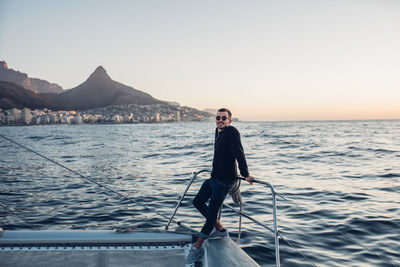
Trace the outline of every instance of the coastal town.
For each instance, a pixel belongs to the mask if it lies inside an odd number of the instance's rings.
[[[116,105],[82,111],[68,111],[44,109],[38,110],[31,110],[27,108],[20,109],[14,108],[6,110],[0,109],[0,125],[34,125],[69,124],[80,124],[84,123],[95,124],[110,124],[133,123],[158,123],[177,122],[200,121],[207,121],[214,115],[206,111],[200,111],[196,109],[184,106],[181,106],[177,103],[167,103],[165,104],[143,105],[134,104]]]
[[[216,113],[215,109],[202,111],[188,106],[182,106],[177,102],[159,100],[144,92],[112,80],[103,67],[98,66],[88,79],[73,89],[64,90],[60,85],[36,78],[31,78],[26,74],[9,68],[5,61],[0,61],[0,126],[15,125],[33,125],[80,124],[84,123],[95,124],[146,123],[186,122],[191,121],[207,121]]]

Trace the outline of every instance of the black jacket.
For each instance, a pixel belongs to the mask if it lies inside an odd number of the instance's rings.
[[[247,164],[240,138],[240,133],[234,126],[225,127],[223,131],[219,132],[217,127],[215,134],[215,138],[214,151],[213,166],[211,174],[211,178],[226,182],[233,182],[237,177],[237,173],[236,160],[239,164],[240,174],[244,177],[248,177],[249,175]]]

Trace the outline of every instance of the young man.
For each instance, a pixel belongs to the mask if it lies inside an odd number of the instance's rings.
[[[238,162],[241,175],[251,184],[253,183],[253,177],[249,175],[247,164],[240,138],[240,134],[236,128],[230,125],[232,121],[232,112],[225,108],[220,108],[216,115],[216,123],[214,151],[213,165],[211,174],[211,178],[204,181],[201,188],[193,201],[194,205],[206,219],[205,223],[196,242],[193,244],[185,263],[193,263],[200,257],[203,251],[202,246],[203,242],[208,238],[229,237],[228,232],[217,219],[218,212],[226,196],[234,184],[237,178],[237,172],[236,161]],[[216,230],[210,235],[214,227]],[[208,206],[205,204],[209,200]]]

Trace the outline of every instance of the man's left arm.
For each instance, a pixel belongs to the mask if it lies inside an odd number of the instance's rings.
[[[230,148],[238,163],[241,175],[247,179],[245,180],[251,184],[253,183],[253,177],[249,175],[247,163],[244,152],[240,137],[240,134],[235,128],[232,132],[232,137],[230,145]]]

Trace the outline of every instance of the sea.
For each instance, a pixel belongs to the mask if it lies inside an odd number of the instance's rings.
[[[212,164],[215,124],[211,122],[190,122],[158,124],[80,125],[6,126],[0,128],[0,227],[10,230],[80,229],[161,228],[167,223],[166,219],[136,203],[123,198],[119,193],[129,197],[169,217],[195,171],[210,169]],[[400,120],[372,120],[368,121],[236,122],[232,123],[240,132],[250,172],[257,180],[271,182],[277,193],[278,223],[280,238],[280,260],[282,266],[400,266]],[[273,233],[243,217],[240,245],[260,266],[274,266],[275,262]],[[244,212],[273,229],[271,190],[263,185],[243,182],[241,186]],[[177,212],[176,220],[200,231],[204,220],[192,205],[193,197],[210,173],[200,174]],[[239,215],[223,208],[221,220],[235,242],[238,236]],[[239,209],[228,195],[225,202]],[[15,144],[1,136],[9,138],[24,147]],[[105,185],[109,190],[97,184]]]

